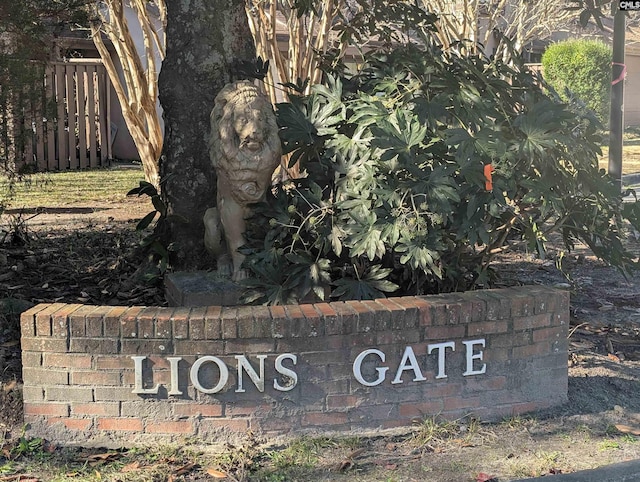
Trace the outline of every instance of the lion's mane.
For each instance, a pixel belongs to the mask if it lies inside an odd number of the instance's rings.
[[[239,204],[246,204],[260,200],[271,182],[271,175],[280,162],[281,147],[276,120],[270,101],[255,85],[247,81],[240,81],[228,85],[217,95],[210,118],[211,124],[211,135],[208,143],[210,158],[217,172],[218,177],[229,183],[229,191]],[[243,114],[250,113],[248,122],[252,122],[258,134],[255,139],[262,144],[258,150],[243,149],[234,124],[235,115]]]

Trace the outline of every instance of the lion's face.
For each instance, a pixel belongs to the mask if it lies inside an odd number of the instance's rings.
[[[241,81],[225,87],[217,96],[211,115],[211,136],[209,140],[210,157],[217,173],[219,185],[223,178],[223,185],[218,187],[219,198],[223,192],[232,197],[240,204],[255,202],[261,198],[269,185],[273,171],[280,162],[281,150],[276,119],[269,99],[258,91],[254,85],[246,81]]]
[[[232,112],[233,120],[233,127],[238,139],[238,146],[239,150],[247,150],[253,152],[259,151],[263,146],[265,142],[265,138],[268,134],[267,120],[263,110],[254,102],[241,109],[237,109]]]

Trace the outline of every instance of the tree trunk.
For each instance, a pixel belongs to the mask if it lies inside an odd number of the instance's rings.
[[[213,261],[206,253],[203,242],[204,228],[202,219],[206,209],[216,204],[216,176],[209,159],[207,144],[210,129],[209,118],[216,94],[231,80],[231,67],[239,61],[255,59],[255,49],[242,0],[167,0],[167,50],[159,78],[159,93],[165,120],[165,140],[160,165],[163,198],[168,208],[168,229],[162,234],[166,243],[173,243],[176,250],[172,255],[171,262],[174,269],[188,270],[212,267]]]

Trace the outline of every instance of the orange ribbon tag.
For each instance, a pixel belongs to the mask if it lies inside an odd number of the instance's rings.
[[[494,169],[492,165],[493,164],[485,164],[484,167],[485,185],[485,189],[488,191],[492,191],[493,189],[492,177],[492,173]]]

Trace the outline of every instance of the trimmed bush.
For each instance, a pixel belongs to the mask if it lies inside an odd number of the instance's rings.
[[[568,100],[572,95],[579,98],[591,109],[595,111],[598,117],[604,124],[608,123],[610,100],[611,72],[612,53],[610,47],[603,42],[591,40],[570,40],[551,45],[545,52],[542,58],[545,80],[558,91],[563,99]]]

